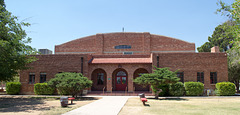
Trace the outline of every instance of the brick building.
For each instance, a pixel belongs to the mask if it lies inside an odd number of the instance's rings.
[[[153,66],[160,67],[170,67],[172,71],[179,70],[178,75],[181,79],[182,82],[191,81],[197,81],[205,83],[205,89],[214,89],[217,82],[228,81],[227,58],[226,53],[220,53],[218,47],[212,48],[212,52],[200,53],[195,53],[195,44],[180,40],[164,36],[156,35],[147,32],[141,33],[119,32],[121,33],[112,33],[98,34],[78,39],[59,45],[55,45],[55,54],[47,55],[36,55],[38,60],[28,65],[33,69],[25,70],[20,72],[20,81],[22,84],[21,94],[33,94],[33,84],[35,83],[47,81],[55,76],[58,72],[79,72],[93,81],[93,86],[88,91],[102,91],[104,88],[106,92],[117,91],[123,91],[127,90],[128,92],[139,91],[149,91],[150,87],[143,87],[133,83],[133,79],[139,76],[140,73],[151,73]]]

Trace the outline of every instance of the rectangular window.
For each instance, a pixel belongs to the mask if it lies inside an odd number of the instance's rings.
[[[104,83],[104,73],[98,73],[97,76],[97,85],[103,85]]]
[[[40,73],[40,83],[42,83],[46,82],[46,73]]]
[[[129,45],[119,45],[114,47],[116,49],[131,49],[131,46]]]
[[[124,55],[129,55],[133,54],[133,52],[123,52]]]
[[[204,83],[204,72],[197,72],[197,82],[201,82]]]
[[[81,72],[83,75],[83,57],[81,57]]]
[[[122,77],[122,84],[126,84],[126,77]]]
[[[210,72],[210,83],[212,84],[216,84],[217,82],[217,72]]]
[[[35,73],[29,73],[29,84],[34,84],[35,82]]]
[[[181,78],[180,79],[180,82],[184,83],[184,72],[177,72],[177,77]]]
[[[121,77],[117,77],[117,84],[121,84]]]

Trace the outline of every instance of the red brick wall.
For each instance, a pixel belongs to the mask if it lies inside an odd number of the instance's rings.
[[[130,51],[134,53],[132,54],[150,54],[152,50],[153,51],[190,51],[194,52],[195,50],[195,45],[194,43],[190,43],[180,40],[168,37],[158,35],[154,35],[147,32],[141,33],[122,32],[118,33],[112,33],[98,34],[91,36],[86,37],[77,39],[60,45],[56,45],[55,48],[55,53],[62,53],[66,52],[71,53],[79,53],[84,52],[98,54],[122,54],[123,51]],[[114,47],[119,45],[130,45],[133,47],[130,49],[115,49]]]
[[[91,36],[89,36],[87,37],[81,38],[71,41],[65,43],[60,45],[56,45],[55,48],[55,53],[58,52],[98,52],[96,51],[101,50],[96,46],[99,46],[99,40],[98,42],[95,35]]]
[[[88,77],[89,79],[96,80],[93,76],[94,76],[93,71],[99,68],[103,69],[106,73],[106,83],[102,86],[97,89],[98,90],[102,89],[105,85],[107,91],[110,91],[115,89],[114,83],[114,73],[118,68],[122,68],[127,71],[128,77],[128,91],[134,91],[133,84],[134,73],[136,69],[142,68],[146,69],[150,74],[153,65],[157,66],[157,56],[159,56],[159,63],[160,67],[169,67],[174,71],[179,69],[180,72],[184,72],[184,81],[197,81],[197,72],[204,72],[204,76],[205,88],[214,88],[215,84],[210,84],[210,72],[217,72],[217,82],[228,81],[227,61],[227,57],[226,53],[194,53],[195,49],[195,44],[172,38],[164,36],[156,35],[151,34],[146,32],[144,33],[139,33],[122,32],[118,33],[114,33],[98,34],[78,39],[59,45],[55,45],[55,53],[75,53],[84,52],[88,54],[66,54],[44,55],[36,55],[39,60],[28,65],[34,68],[33,69],[25,70],[20,72],[20,80],[23,85],[21,92],[23,94],[33,94],[33,84],[28,84],[29,76],[30,71],[35,73],[35,81],[39,83],[40,72],[47,72],[47,81],[55,76],[56,73],[61,72],[81,72],[81,57],[85,58],[84,59],[84,64],[83,68],[84,72],[84,76]],[[153,64],[119,64],[99,64],[95,64],[87,63],[93,58],[150,58],[152,55]],[[114,47],[118,45],[130,45],[133,47],[130,49],[115,49]],[[133,55],[119,55],[124,51],[133,51]],[[96,87],[96,84],[92,84]],[[165,53],[158,53],[163,52]]]
[[[159,63],[160,67],[169,67],[174,71],[179,69],[179,72],[184,72],[184,81],[197,81],[197,72],[204,72],[204,81],[205,87],[206,89],[210,88],[214,89],[215,85],[216,84],[210,84],[210,72],[217,72],[217,82],[219,82],[228,81],[228,77],[227,58],[227,54],[225,53],[160,53],[156,53],[154,54],[153,55],[153,65],[156,66],[157,66],[157,58],[155,57],[159,56]]]
[[[84,59],[84,66],[83,64],[84,75],[90,79],[96,81],[93,71],[97,69],[103,69],[106,73],[105,79],[106,81],[103,86],[96,89],[101,90],[104,86],[106,91],[111,91],[113,86],[113,90],[115,90],[115,74],[117,69],[121,68],[125,70],[128,76],[127,82],[128,86],[128,91],[131,92],[134,90],[134,86],[133,79],[135,75],[134,74],[137,69],[142,68],[146,70],[150,73],[152,72],[152,65],[157,66],[157,56],[159,56],[159,63],[160,67],[170,67],[174,71],[179,69],[179,72],[184,72],[184,81],[197,81],[197,72],[204,72],[204,76],[205,88],[207,89],[212,88],[213,90],[216,84],[210,84],[210,72],[217,72],[217,81],[220,82],[224,81],[228,81],[227,61],[227,57],[226,53],[155,53],[152,54],[153,64],[94,64],[88,63],[92,57],[97,58],[110,58],[108,57],[116,58],[133,57],[131,58],[144,57],[142,58],[150,57],[150,55],[98,55],[76,54],[66,54],[44,55],[35,55],[39,60],[28,65],[33,69],[25,70],[20,72],[20,80],[22,83],[22,87],[21,94],[33,94],[33,84],[28,84],[29,78],[29,73],[34,71],[35,75],[35,79],[36,83],[40,81],[40,72],[47,72],[47,81],[55,76],[56,73],[61,72],[81,72],[81,57],[85,58]],[[95,84],[93,84],[95,88],[98,87],[95,82]]]
[[[151,51],[190,51],[194,52],[195,50],[195,44],[193,43],[191,43],[177,39],[164,36],[156,35],[151,35]]]
[[[32,69],[25,70],[20,72],[20,82],[22,83],[22,87],[21,94],[33,94],[33,84],[29,84],[29,73],[35,73],[35,83],[39,83],[40,81],[40,72],[44,72],[48,74],[47,75],[46,80],[48,81],[52,78],[59,72],[76,72],[80,73],[81,71],[81,57],[83,57],[83,70],[84,76],[88,76],[88,62],[89,60],[87,55],[85,54],[73,54],[63,55],[57,54],[59,55],[38,55],[34,56],[39,59],[38,60],[28,65],[30,67],[32,67]]]

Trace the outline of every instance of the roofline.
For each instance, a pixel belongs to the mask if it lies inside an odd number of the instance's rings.
[[[196,44],[192,42],[189,42],[179,39],[172,37],[162,35],[152,34],[150,35],[152,35],[165,37],[173,39],[178,40],[192,44]]]
[[[83,37],[68,41],[64,43],[57,45],[54,46],[58,46],[66,44],[70,42],[75,41],[81,39],[87,38],[93,36],[95,36],[99,34],[104,34],[102,35],[111,34],[120,34],[121,33],[132,34],[136,33],[134,34],[144,34],[144,33],[156,36],[165,37],[172,39],[179,40],[187,43],[194,44],[196,43],[190,42],[189,42],[179,39],[167,36],[155,34],[151,34],[150,32],[111,32],[109,33],[96,33],[96,34]]]

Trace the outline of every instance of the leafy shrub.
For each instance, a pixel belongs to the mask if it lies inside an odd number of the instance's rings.
[[[167,91],[168,91],[168,86],[162,85],[163,84],[176,83],[180,80],[177,76],[176,73],[177,71],[174,72],[169,70],[169,68],[161,68],[153,67],[156,69],[152,71],[154,72],[152,73],[147,73],[143,74],[139,77],[138,77],[135,79],[134,80],[135,83],[143,85],[151,85],[152,88],[155,94],[155,99],[158,99],[160,89],[164,90],[160,93],[160,96],[164,96],[169,94],[164,92]]]
[[[227,96],[234,95],[236,91],[235,90],[235,84],[230,82],[220,82],[216,84],[216,94],[220,96]]]
[[[21,86],[21,83],[19,82],[7,82],[6,86],[6,90],[7,94],[12,94],[10,95],[15,94],[19,94]]]
[[[185,82],[184,85],[187,97],[188,96],[198,96],[203,94],[204,90],[204,84],[200,82]]]
[[[184,94],[184,84],[181,82],[177,82],[177,83],[169,85],[169,94],[172,96],[183,96]]]
[[[55,88],[53,88],[47,85],[49,84],[45,83],[37,83],[35,84],[34,85],[34,93],[38,95],[50,95],[54,93]]]
[[[56,87],[58,91],[59,94],[71,94],[73,97],[76,96],[83,90],[92,86],[92,81],[90,80],[88,80],[88,78],[83,76],[81,73],[75,73],[66,72],[57,74],[56,73],[56,77],[51,79],[48,83],[51,87]]]

